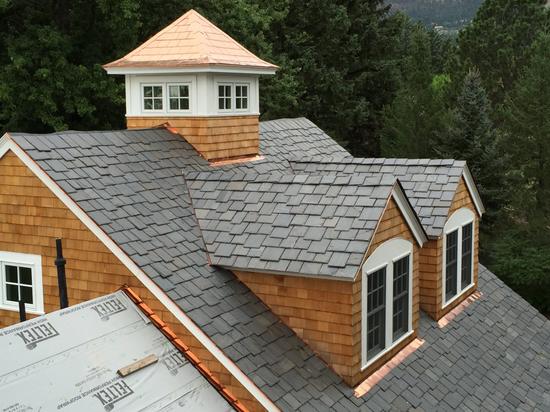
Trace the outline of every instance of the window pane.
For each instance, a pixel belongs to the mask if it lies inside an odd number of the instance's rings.
[[[21,286],[20,289],[21,294],[21,298],[24,302],[29,304],[33,304],[33,299],[32,288],[30,287]]]
[[[179,91],[180,89],[179,96],[182,97],[188,97],[189,95],[189,87],[186,85],[182,86],[179,86]]]
[[[242,89],[242,95],[243,97],[247,97],[248,95],[247,90],[248,92],[248,86],[243,86]]]
[[[398,339],[408,331],[409,296],[409,256],[407,256],[395,262],[394,261],[393,272],[393,339],[394,341]]]
[[[18,286],[16,285],[7,284],[6,287],[6,299],[9,301],[18,302],[19,300],[18,290]]]
[[[170,99],[169,100],[169,106],[171,110],[177,110],[179,109],[178,104],[178,99],[172,98]]]
[[[32,272],[30,268],[25,267],[21,267],[19,268],[20,272],[20,282],[21,284],[32,285]]]
[[[231,95],[231,86],[224,86],[225,88],[225,97],[230,97]]]
[[[368,294],[367,295],[367,357],[371,357],[382,351],[385,347],[385,290],[386,268],[382,269],[367,275]]]
[[[464,289],[472,283],[472,261],[473,239],[473,224],[471,223],[462,228],[462,259],[461,288]]]
[[[180,110],[188,110],[189,108],[189,99],[185,98],[183,99],[179,99]]]
[[[224,96],[224,92],[225,90],[224,86],[220,86],[222,85],[218,86],[218,93],[219,97],[223,97]]]
[[[153,93],[154,97],[162,97],[162,86],[154,86],[153,89]]]
[[[144,102],[144,110],[152,110],[153,106],[152,105],[152,99],[145,99]]]
[[[236,98],[236,109],[241,109],[242,107],[242,103],[240,98]]]
[[[162,100],[160,99],[154,99],[154,109],[157,110],[162,110]]]
[[[225,109],[231,109],[231,100],[230,98],[226,98],[225,101]]]
[[[223,110],[225,108],[224,105],[225,99],[221,98],[218,98],[219,102],[218,106],[219,110]]]
[[[446,237],[446,266],[445,271],[446,281],[445,300],[448,301],[457,294],[457,270],[458,260],[457,256],[458,246],[458,229],[453,232],[449,233]]]
[[[152,97],[153,93],[152,91],[152,87],[148,86],[145,86],[143,90],[144,90],[144,97]]]
[[[5,265],[6,277],[6,281],[9,282],[18,283],[18,278],[17,273],[18,271],[16,266]]]
[[[179,97],[178,92],[178,86],[169,86],[169,96],[172,97]]]

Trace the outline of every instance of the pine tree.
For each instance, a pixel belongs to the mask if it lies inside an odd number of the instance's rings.
[[[519,74],[529,57],[530,46],[541,31],[548,30],[550,19],[550,14],[545,8],[546,0],[485,0],[479,9],[472,23],[459,33],[459,51],[462,63],[467,67],[476,66],[480,71],[483,84],[494,107],[502,102],[507,91],[511,89]]]
[[[446,157],[465,160],[476,182],[488,211],[485,221],[485,225],[493,223],[500,210],[504,207],[507,196],[504,189],[505,165],[505,158],[498,153],[497,135],[490,119],[491,106],[482,84],[478,69],[473,69],[468,72],[464,79],[461,91],[457,99],[456,107],[453,112],[453,120],[450,133],[440,140],[436,147],[436,151],[440,157]]]
[[[510,155],[510,165],[515,175],[519,177],[519,181],[515,188],[517,195],[515,208],[520,217],[529,221],[533,227],[544,228],[548,229],[550,222],[550,58],[550,34],[541,34],[533,46],[531,52],[532,56],[522,73],[514,88],[507,97],[501,115],[506,137],[504,143],[504,148]]]

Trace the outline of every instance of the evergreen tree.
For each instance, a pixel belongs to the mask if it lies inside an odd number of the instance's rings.
[[[501,114],[506,137],[503,143],[503,147],[510,155],[510,165],[518,181],[514,188],[516,193],[515,212],[518,218],[528,220],[534,228],[548,228],[550,217],[550,58],[550,34],[541,34],[533,46],[531,52],[531,57],[515,86],[506,98]]]
[[[490,117],[491,107],[485,91],[481,83],[480,72],[474,69],[468,72],[464,79],[461,91],[457,99],[456,107],[453,113],[453,119],[450,133],[440,140],[436,146],[436,152],[439,157],[460,159],[466,161],[475,179],[488,212],[484,224],[487,229],[487,223],[492,223],[498,213],[504,206],[507,195],[504,189],[505,157],[500,155],[497,150],[497,139]]]
[[[439,68],[433,63],[432,52],[433,36],[421,24],[414,24],[407,30],[406,35],[402,38],[405,56],[402,60],[402,74],[401,87],[398,91],[393,102],[384,109],[384,124],[381,134],[381,147],[383,156],[392,157],[399,157],[420,158],[433,157],[436,144],[441,134],[446,133],[449,114],[445,104],[446,92],[450,79],[444,74],[433,73]]]
[[[550,14],[545,8],[546,0],[485,0],[479,9],[472,23],[459,33],[459,50],[462,64],[466,67],[476,66],[480,71],[483,84],[493,104],[496,105],[502,102],[506,92],[511,89],[519,73],[529,57],[528,52],[532,43],[539,33],[549,28]]]

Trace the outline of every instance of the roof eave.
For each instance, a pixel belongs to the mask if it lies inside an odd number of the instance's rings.
[[[169,74],[192,73],[226,73],[237,74],[260,75],[274,75],[279,66],[266,66],[268,67],[237,65],[201,65],[175,66],[161,66],[145,65],[141,66],[135,65],[114,65],[111,63],[103,66],[107,73],[112,75],[151,74]]]

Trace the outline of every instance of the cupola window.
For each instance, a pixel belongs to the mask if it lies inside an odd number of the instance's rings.
[[[168,86],[169,94],[169,110],[174,111],[185,111],[190,109],[190,103],[189,84],[172,84]]]
[[[156,85],[143,85],[143,110],[148,111],[159,111],[163,110],[163,86],[160,84]]]
[[[218,84],[218,109],[222,111],[228,111],[232,109],[232,88],[231,84]]]
[[[239,84],[235,86],[235,92],[236,102],[235,106],[237,110],[247,110],[248,108],[248,85],[243,84]]]

